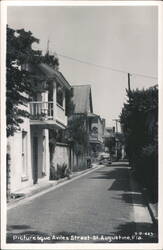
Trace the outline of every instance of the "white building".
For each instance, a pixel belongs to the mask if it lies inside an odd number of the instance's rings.
[[[11,159],[9,172],[7,177],[11,194],[12,193],[21,192],[24,188],[29,187],[41,182],[45,182],[49,181],[50,164],[50,160],[53,156],[50,157],[49,142],[49,129],[64,129],[67,125],[66,106],[65,102],[66,96],[66,91],[70,91],[71,87],[62,74],[45,64],[42,63],[36,66],[30,66],[30,70],[34,72],[38,78],[35,84],[36,93],[32,96],[32,100],[29,104],[27,108],[30,114],[30,119],[26,118],[24,119],[24,123],[20,125],[20,131],[16,132],[14,136],[8,138],[8,143],[10,146],[10,155]]]

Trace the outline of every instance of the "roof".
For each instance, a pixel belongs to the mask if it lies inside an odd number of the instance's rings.
[[[100,115],[99,115],[92,113],[88,113],[88,117],[91,118],[96,118],[97,117],[102,123],[102,120],[105,118],[101,118]]]
[[[91,90],[91,85],[74,85],[76,86],[72,86],[73,92],[73,96],[72,100],[74,104],[74,113],[89,113],[87,112],[93,113],[92,101]]]
[[[33,64],[31,67],[30,67],[34,73],[38,74],[39,76],[42,80],[46,79],[49,80],[53,80],[53,79],[57,82],[65,87],[65,88],[70,89],[71,89],[71,86],[65,78],[62,73],[52,68],[46,64],[45,63],[41,63],[39,64],[34,66]]]

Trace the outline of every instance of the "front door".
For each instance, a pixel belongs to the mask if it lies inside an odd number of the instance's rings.
[[[33,137],[33,183],[36,184],[38,180],[38,137],[34,136],[36,137]]]

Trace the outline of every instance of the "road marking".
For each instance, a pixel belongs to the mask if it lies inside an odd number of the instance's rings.
[[[36,198],[41,196],[49,192],[59,188],[78,179],[90,173],[95,171],[100,168],[100,169],[107,166],[101,165],[99,165],[101,166],[97,166],[89,171],[88,171],[77,176],[72,178],[72,179],[64,181],[64,182],[54,185],[54,186],[40,192],[29,197],[27,197],[21,200],[16,203],[12,204],[7,207],[7,210],[9,210],[19,206],[23,205],[28,202],[34,200],[32,199],[36,199]]]

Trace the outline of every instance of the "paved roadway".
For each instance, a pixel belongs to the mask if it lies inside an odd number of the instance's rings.
[[[86,242],[114,242],[118,243],[123,242],[152,242],[156,240],[155,234],[153,235],[155,230],[147,210],[143,204],[141,193],[136,190],[131,189],[129,174],[129,169],[127,165],[123,163],[113,163],[113,166],[103,166],[77,179],[32,200],[30,200],[13,208],[8,211],[8,225],[7,229],[8,233],[7,241],[17,243],[28,243],[33,242],[40,243],[41,241],[45,243]]]

